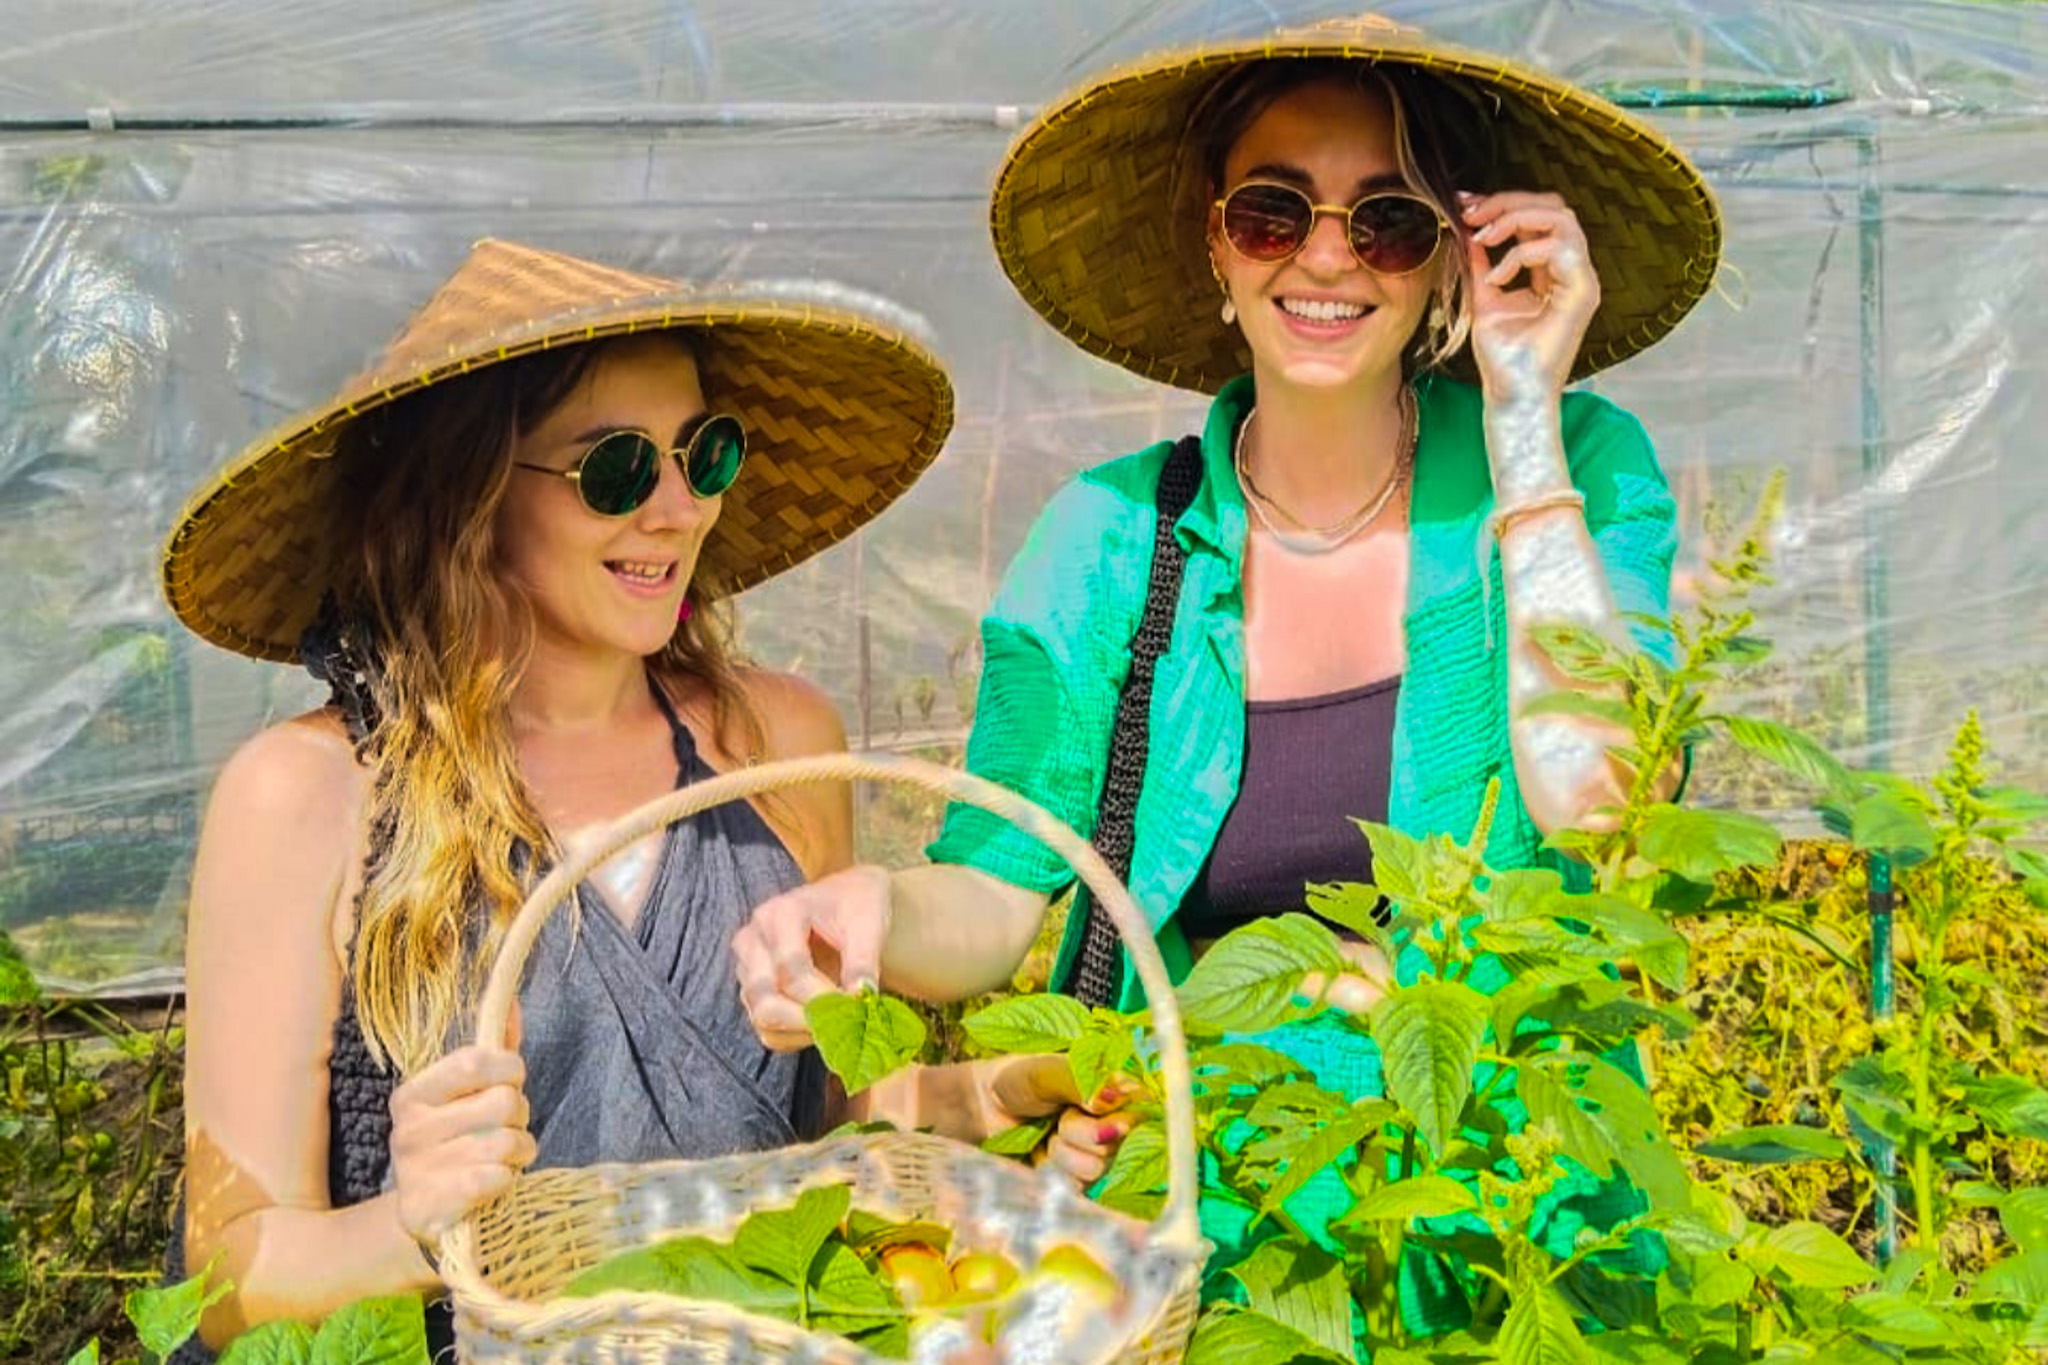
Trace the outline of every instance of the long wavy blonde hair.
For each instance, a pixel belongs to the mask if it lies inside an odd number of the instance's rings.
[[[510,360],[395,402],[355,421],[335,446],[345,488],[342,534],[353,552],[334,589],[339,613],[367,640],[376,720],[360,754],[370,772],[369,831],[373,851],[355,916],[352,982],[363,1033],[373,1055],[409,1075],[442,1054],[456,1025],[470,1018],[488,965],[551,844],[517,765],[507,709],[533,646],[531,605],[499,564],[493,524],[509,482],[513,443],[564,402],[605,354],[608,342]],[[762,727],[740,684],[730,652],[729,620],[708,608],[717,594],[700,569],[686,593],[693,609],[648,667],[672,697],[691,682],[709,688],[718,740],[727,752],[753,754],[762,748]],[[680,352],[697,353],[685,333],[674,333]]]

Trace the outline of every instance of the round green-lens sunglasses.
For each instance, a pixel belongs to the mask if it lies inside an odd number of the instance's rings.
[[[514,467],[565,477],[574,483],[586,508],[605,517],[625,516],[646,504],[658,486],[662,459],[676,455],[690,491],[700,500],[721,496],[735,481],[747,455],[745,428],[737,417],[727,414],[706,414],[698,419],[680,447],[666,452],[644,432],[622,430],[606,434],[589,447],[573,468],[565,470],[516,461]]]

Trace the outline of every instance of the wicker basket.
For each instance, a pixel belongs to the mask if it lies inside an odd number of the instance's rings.
[[[618,821],[601,842],[556,867],[521,907],[490,975],[479,1011],[477,1039],[500,1046],[527,955],[545,919],[604,858],[663,825],[728,801],[808,782],[866,779],[912,784],[1001,815],[1066,858],[1118,927],[1150,998],[1165,1082],[1169,1196],[1153,1224],[1092,1204],[1062,1178],[942,1137],[900,1133],[846,1136],[793,1148],[712,1159],[531,1172],[475,1211],[443,1240],[441,1268],[453,1300],[459,1359],[474,1362],[531,1361],[623,1365],[881,1365],[884,1360],[852,1342],[718,1303],[621,1290],[579,1299],[550,1299],[574,1275],[613,1255],[679,1235],[727,1237],[749,1212],[789,1205],[809,1186],[848,1183],[856,1206],[896,1220],[932,1220],[952,1227],[955,1246],[1001,1251],[1029,1272],[1045,1248],[1061,1243],[1082,1246],[1119,1278],[1127,1293],[1114,1313],[1036,1313],[1027,1298],[995,1343],[996,1358],[1010,1365],[1169,1365],[1182,1359],[1196,1312],[1196,1287],[1208,1249],[1196,1221],[1196,1145],[1188,1055],[1173,992],[1146,920],[1092,848],[1043,810],[992,783],[907,757],[835,755],[762,765],[707,780],[659,798]]]

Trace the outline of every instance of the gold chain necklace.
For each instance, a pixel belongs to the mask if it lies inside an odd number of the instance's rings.
[[[1419,435],[1419,417],[1413,390],[1404,385],[1401,390],[1402,425],[1395,461],[1381,487],[1361,507],[1336,523],[1323,527],[1312,526],[1301,520],[1260,489],[1251,475],[1244,454],[1245,435],[1256,413],[1256,406],[1246,416],[1238,430],[1233,449],[1234,466],[1248,504],[1259,523],[1282,549],[1298,555],[1326,554],[1335,551],[1375,521],[1405,482],[1414,458]],[[1275,524],[1265,508],[1269,507],[1295,529],[1288,531]]]

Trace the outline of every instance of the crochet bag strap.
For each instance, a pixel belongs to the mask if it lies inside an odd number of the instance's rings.
[[[1178,442],[1161,469],[1157,493],[1157,522],[1147,594],[1140,622],[1132,641],[1130,669],[1119,696],[1113,724],[1109,757],[1092,843],[1120,882],[1129,886],[1136,811],[1148,759],[1150,706],[1156,662],[1169,647],[1187,556],[1174,531],[1199,488],[1203,470],[1200,437],[1189,434]],[[1065,990],[1092,1008],[1116,1003],[1122,978],[1122,946],[1115,927],[1084,890],[1077,893],[1076,912],[1086,915],[1081,943]]]

